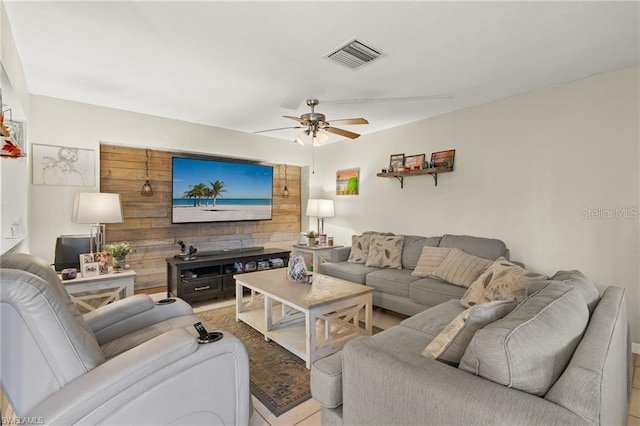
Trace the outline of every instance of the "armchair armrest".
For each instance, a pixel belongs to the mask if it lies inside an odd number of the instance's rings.
[[[351,246],[347,246],[349,247],[343,247],[337,248],[330,250],[330,262],[333,263],[337,263],[347,261],[351,250]]]
[[[73,381],[32,409],[28,416],[44,417],[46,424],[141,424],[206,423],[247,424],[250,416],[250,398],[248,357],[244,345],[234,336],[227,334],[218,342],[200,345],[196,341],[195,334],[183,328],[172,330],[142,344],[108,361]]]
[[[343,350],[343,408],[344,424],[545,424],[585,424],[584,419],[568,410],[543,398],[503,386],[416,353],[407,352],[398,347],[390,348],[370,337],[360,337],[348,343]]]
[[[100,345],[114,339],[168,319],[184,315],[192,315],[193,311],[190,305],[181,299],[177,299],[174,303],[163,305],[156,305],[149,295],[140,294],[121,299],[83,315],[85,320],[93,331]]]

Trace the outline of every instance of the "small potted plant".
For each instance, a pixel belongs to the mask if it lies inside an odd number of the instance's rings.
[[[306,235],[306,236],[308,239],[308,246],[313,247],[311,246],[315,246],[316,240],[316,239],[318,236],[318,235],[315,231],[311,230]]]
[[[126,263],[125,261],[126,255],[130,253],[131,247],[129,243],[125,242],[121,242],[119,243],[107,244],[106,247],[107,253],[111,255],[113,259],[112,263],[114,272],[118,272],[125,269]]]

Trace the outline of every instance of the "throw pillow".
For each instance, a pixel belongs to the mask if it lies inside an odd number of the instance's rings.
[[[503,318],[477,331],[468,346],[459,364],[459,368],[497,383],[535,395],[544,396],[566,368],[576,347],[579,343],[589,320],[588,308],[580,291],[576,288],[550,281],[544,288],[522,302],[511,312]]]
[[[491,264],[471,285],[460,300],[462,305],[468,307],[495,300],[509,299],[513,297],[522,298],[529,283],[549,279],[546,276],[537,274],[530,273],[519,266],[501,257]]]
[[[448,248],[434,247],[424,246],[415,268],[411,275],[418,277],[429,277],[433,272],[444,260],[448,255],[452,249]]]
[[[382,236],[378,235],[371,237],[369,248],[369,254],[366,261],[366,266],[401,269],[402,267],[401,259],[403,243],[403,236]]]
[[[469,287],[478,277],[486,269],[490,266],[493,261],[475,256],[469,254],[454,247],[444,260],[433,272],[431,276],[444,280],[452,284],[465,287]]]
[[[436,336],[426,347],[422,353],[422,355],[436,359],[452,365],[458,365],[469,343],[472,339],[475,332],[489,324],[502,318],[512,311],[516,305],[515,299],[509,300],[499,300],[476,305],[463,311]]]
[[[370,235],[352,235],[352,244],[349,256],[347,262],[354,263],[365,263],[367,259],[369,251],[370,239]]]

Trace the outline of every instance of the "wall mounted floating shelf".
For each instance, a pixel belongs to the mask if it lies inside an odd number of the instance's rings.
[[[404,187],[404,177],[412,176],[425,175],[430,175],[434,178],[435,186],[437,186],[438,182],[438,174],[452,172],[452,169],[442,168],[427,168],[429,169],[424,169],[408,171],[396,172],[381,173],[377,173],[377,177],[390,178],[395,178],[400,181],[401,189]]]

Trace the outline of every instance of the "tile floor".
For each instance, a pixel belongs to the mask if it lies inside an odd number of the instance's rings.
[[[634,364],[633,383],[633,387],[628,416],[627,426],[640,426],[640,355],[634,353]]]
[[[254,411],[250,421],[250,426],[317,426],[321,425],[320,414],[320,406],[315,400],[311,399],[278,417],[274,416],[259,400],[252,396]],[[634,365],[633,390],[629,408],[627,426],[640,426],[640,355],[635,354],[633,361]],[[374,309],[373,316],[373,325],[385,329],[397,324],[405,318],[389,311]],[[193,305],[195,313],[202,311],[234,304],[236,299],[228,299],[217,302],[204,302]]]

